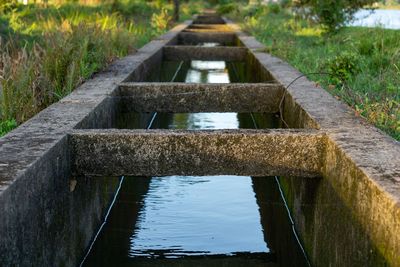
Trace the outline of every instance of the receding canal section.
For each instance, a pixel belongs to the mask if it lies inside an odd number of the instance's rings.
[[[310,266],[311,262],[318,266],[328,266],[332,261],[347,267],[351,262],[355,266],[375,266],[385,265],[385,261],[358,222],[353,218],[351,209],[343,205],[335,191],[325,179],[290,177],[258,177],[227,175],[211,176],[121,177],[120,185],[102,226],[93,239],[80,266]],[[117,115],[114,128],[126,129],[214,130],[219,129],[261,129],[282,128],[279,114],[256,112],[141,112],[126,110]],[[189,62],[164,61],[161,65],[161,72],[154,74],[153,81],[196,83],[228,83],[248,81],[244,63],[234,62],[193,60]],[[320,235],[320,228],[327,235]],[[216,44],[205,44],[212,47]]]
[[[96,237],[83,262],[83,266],[200,266],[279,266],[278,262],[296,261],[296,266],[307,266],[307,261],[293,231],[285,206],[273,177],[261,178],[228,175],[224,176],[179,176],[157,177],[121,177],[121,187],[104,226]],[[227,112],[223,113],[155,113],[151,114],[129,113],[120,115],[117,127],[122,128],[177,129],[199,130],[204,129],[277,128],[279,120],[277,114]],[[231,79],[225,61],[193,61],[188,64],[184,81],[188,83],[229,83]],[[253,183],[259,179],[269,179],[274,189],[268,191],[276,193],[268,195],[268,201],[256,197]],[[281,236],[286,248],[286,255],[276,255],[276,244],[269,244],[269,234]],[[279,211],[280,217],[267,219],[261,217],[261,206],[272,203],[274,208],[263,207],[263,209]],[[176,73],[180,72],[183,63],[177,66],[173,81],[177,77]],[[272,229],[278,229],[283,232],[272,233]],[[275,216],[273,212],[264,216]],[[288,259],[276,259],[283,256]]]

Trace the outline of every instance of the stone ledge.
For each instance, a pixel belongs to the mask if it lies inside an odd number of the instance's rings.
[[[212,47],[190,46],[164,46],[163,51],[164,60],[175,61],[205,60],[217,61],[236,62],[242,62],[246,60],[247,56],[247,48],[243,47]]]
[[[325,150],[325,136],[317,131],[311,130],[222,130],[206,131],[172,130],[111,130],[78,130],[73,132],[70,137],[70,148],[72,152],[73,164],[73,174],[79,176],[116,176],[120,175],[137,176],[195,175],[221,175],[225,174],[252,176],[263,176],[286,175],[309,177],[320,176],[323,166]]]
[[[255,84],[250,83],[242,84],[199,84],[177,83],[121,83],[116,96],[120,98],[121,109],[125,112],[133,111],[138,112],[238,112],[256,112],[275,113],[279,112],[279,103],[282,97],[283,91],[283,87],[278,84],[259,83]]]
[[[219,32],[219,33],[197,32],[181,32],[178,36],[179,43],[183,45],[196,45],[198,44],[207,42],[218,43],[222,45],[232,45],[236,44],[237,39],[234,33],[225,33]]]

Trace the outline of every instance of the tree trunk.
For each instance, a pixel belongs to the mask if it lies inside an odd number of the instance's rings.
[[[179,0],[173,0],[174,8],[174,13],[173,18],[175,22],[179,21],[179,11],[180,7],[179,7],[180,5]]]

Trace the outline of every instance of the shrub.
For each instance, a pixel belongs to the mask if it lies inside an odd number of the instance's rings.
[[[352,76],[358,72],[358,68],[357,57],[355,54],[347,52],[346,52],[336,56],[328,61],[328,69],[332,79],[334,83],[339,84],[349,80]]]
[[[15,120],[14,119],[10,119],[12,120],[0,121],[0,136],[2,136],[6,134],[8,132],[17,127],[17,124]]]
[[[280,13],[281,9],[281,6],[280,5],[275,3],[272,3],[268,5],[268,11],[272,13],[276,14]]]
[[[218,6],[217,11],[218,13],[224,15],[222,14],[227,14],[232,13],[238,10],[237,4],[233,3],[229,3],[225,4],[222,4]]]
[[[356,11],[364,6],[373,4],[376,0],[298,0],[294,2],[296,7],[301,7],[306,9],[310,11],[310,16],[314,18],[325,27],[328,32],[334,32],[345,25],[345,24],[353,19],[353,15]]]
[[[365,38],[367,39],[362,39],[358,45],[358,52],[362,55],[370,55],[374,52],[375,48],[373,42],[370,41],[372,40]]]
[[[280,4],[283,8],[287,8],[291,6],[292,4],[292,0],[281,0],[280,3]]]

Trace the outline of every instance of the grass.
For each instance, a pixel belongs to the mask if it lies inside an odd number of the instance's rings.
[[[266,45],[267,52],[286,60],[303,73],[322,72],[329,72],[331,75],[310,75],[309,78],[322,86],[337,98],[343,100],[353,108],[356,115],[361,116],[396,139],[400,141],[400,31],[377,28],[369,28],[349,27],[345,28],[335,35],[326,35],[319,26],[295,17],[287,10],[277,10],[269,7],[254,8],[242,10],[233,17],[243,20],[244,16],[243,28]]]
[[[379,2],[374,5],[373,4],[373,8],[383,9],[394,10],[399,10],[400,8],[400,3],[395,3],[395,1],[391,1],[390,3],[390,1],[385,4],[386,3]]]
[[[138,48],[149,41],[154,37],[166,31],[172,24],[171,20],[172,6],[161,1],[121,0],[116,4],[98,0],[98,4],[85,5],[74,2],[63,4],[50,4],[45,6],[36,4],[26,5],[12,5],[0,11],[0,136],[6,133],[33,116],[43,109],[70,93],[80,84],[105,67],[116,58],[132,53]],[[190,2],[181,6],[182,19],[188,18],[201,7],[199,2]]]

